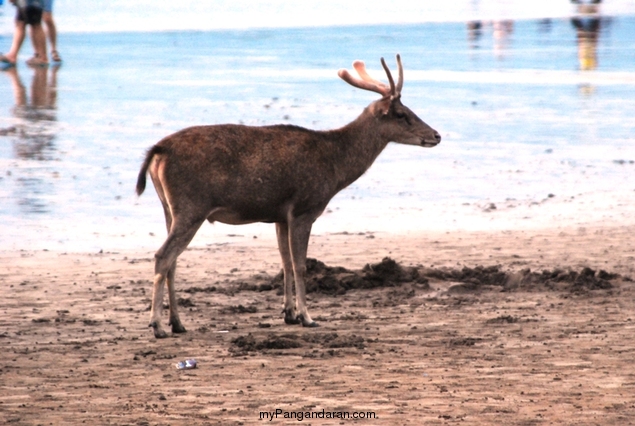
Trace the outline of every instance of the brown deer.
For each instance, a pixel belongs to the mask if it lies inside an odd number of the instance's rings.
[[[257,127],[231,124],[189,127],[166,137],[148,150],[139,174],[136,189],[138,196],[144,192],[148,170],[163,207],[168,233],[167,239],[155,255],[155,271],[150,324],[157,339],[168,336],[160,324],[165,280],[169,291],[169,323],[174,334],[186,332],[179,318],[174,283],[177,257],[183,252],[205,220],[237,225],[258,222],[275,223],[284,276],[284,323],[316,327],[307,309],[305,288],[306,258],[312,225],[335,195],[365,173],[389,142],[429,147],[437,145],[442,138],[400,101],[403,82],[403,70],[399,54],[397,58],[399,74],[396,86],[383,57],[381,63],[387,75],[389,86],[369,76],[362,61],[352,63],[360,78],[343,69],[337,73],[343,80],[355,87],[379,93],[382,98],[371,103],[358,118],[340,129],[325,131],[316,131],[290,125],[277,125]],[[293,281],[297,300],[293,301]]]

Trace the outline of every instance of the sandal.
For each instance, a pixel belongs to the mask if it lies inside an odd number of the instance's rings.
[[[51,58],[53,62],[62,62],[62,60],[57,50],[53,50],[51,53]]]
[[[32,67],[40,67],[47,66],[48,62],[40,57],[37,53],[34,56],[26,61],[27,65],[28,65]]]
[[[16,63],[12,61],[7,57],[3,54],[0,54],[0,64],[2,67],[3,68],[8,68],[13,67],[17,64]]]

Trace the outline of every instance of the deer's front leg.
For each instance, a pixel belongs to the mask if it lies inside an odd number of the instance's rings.
[[[276,223],[276,231],[278,242],[279,251],[281,256],[283,270],[284,290],[284,307],[283,311],[284,315],[284,320],[286,324],[299,324],[300,321],[296,312],[293,297],[293,279],[294,281],[292,258],[291,259],[288,225],[285,223]]]
[[[304,327],[318,327],[317,323],[310,318],[306,304],[306,289],[305,285],[306,267],[306,259],[310,234],[314,218],[310,217],[299,217],[289,222],[289,240],[295,281],[296,295],[296,307],[298,318]]]

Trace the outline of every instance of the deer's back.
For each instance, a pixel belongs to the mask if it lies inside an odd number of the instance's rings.
[[[336,158],[341,153],[342,141],[334,140],[324,132],[318,132],[295,126],[281,125],[271,126],[216,125],[186,128],[163,139],[157,145],[162,148],[161,161],[165,161],[166,184],[170,186],[171,192],[180,194],[198,202],[206,199],[210,208],[221,206],[244,212],[253,212],[244,220],[265,221],[277,221],[281,206],[293,205],[296,212],[323,209],[333,195],[338,192]]]

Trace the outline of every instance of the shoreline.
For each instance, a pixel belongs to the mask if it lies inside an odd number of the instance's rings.
[[[357,232],[318,233],[311,236],[308,256],[322,261],[328,265],[359,269],[368,263],[380,262],[385,256],[405,265],[431,267],[469,267],[498,265],[509,270],[532,269],[580,269],[586,267],[635,277],[635,225],[613,226],[586,226],[517,230],[418,232],[411,233]],[[269,235],[254,236],[250,233],[230,234],[204,244],[192,244],[179,258],[179,265],[188,264],[187,268],[201,279],[217,279],[216,272],[222,275],[233,269],[240,271],[240,275],[266,273],[274,275],[280,270],[280,261],[274,231]],[[158,238],[156,248],[131,248],[77,251],[60,249],[32,249],[0,250],[0,262],[10,265],[4,277],[12,282],[17,282],[39,273],[45,273],[48,264],[56,270],[59,277],[74,275],[73,263],[94,259],[109,259],[109,269],[115,265],[123,272],[127,270],[144,273],[147,279],[151,278],[154,253],[163,241]],[[140,270],[131,259],[142,259],[150,264]],[[192,258],[201,258],[194,262],[202,270],[195,272]],[[183,270],[180,266],[176,282]]]
[[[560,233],[577,235],[581,230],[630,229],[635,228],[635,204],[631,201],[635,192],[631,189],[619,189],[611,191],[598,191],[574,196],[546,195],[541,199],[508,199],[503,201],[486,199],[468,203],[429,202],[416,206],[408,198],[390,197],[387,203],[376,199],[351,199],[339,195],[314,224],[311,239],[345,235],[367,234],[387,239],[418,238],[425,240],[443,239],[447,236],[482,235],[486,240],[514,232],[520,236],[535,234],[556,235]],[[1,227],[4,243],[0,251],[39,250],[73,253],[96,253],[100,251],[157,251],[167,236],[162,218],[159,214],[160,208],[155,194],[149,193],[143,200],[146,204],[133,211],[139,216],[78,218],[71,228],[64,218],[58,219],[5,222]],[[205,222],[190,244],[189,248],[203,248],[220,244],[250,244],[268,241],[267,245],[277,247],[274,225],[259,223],[239,226]]]

